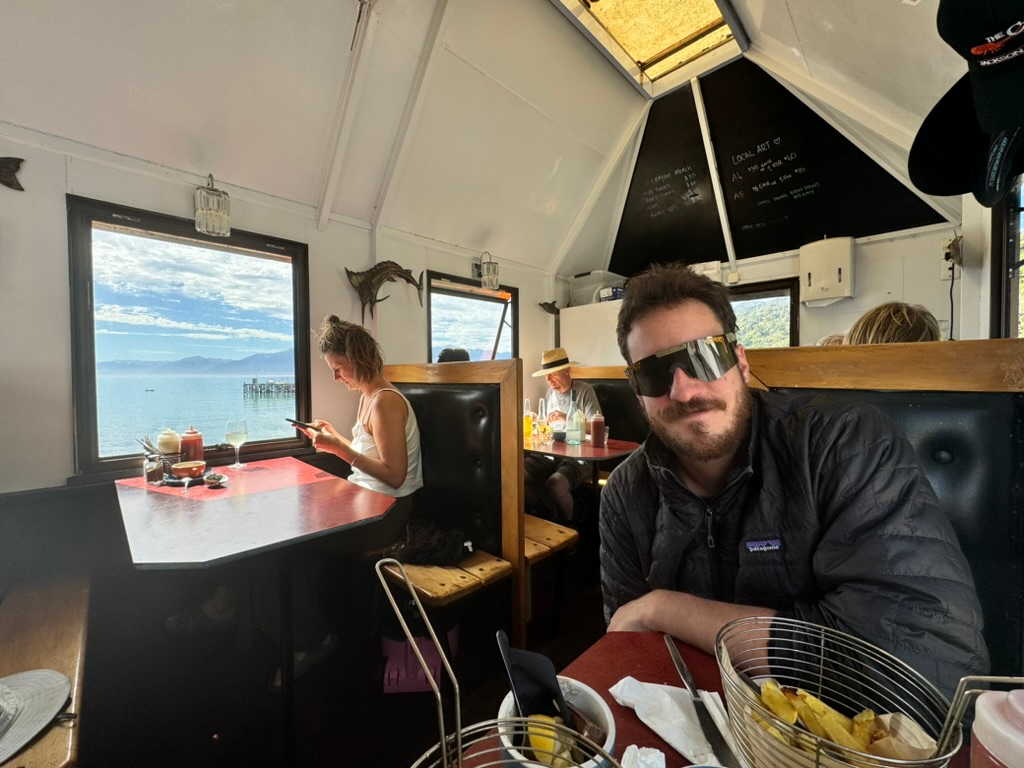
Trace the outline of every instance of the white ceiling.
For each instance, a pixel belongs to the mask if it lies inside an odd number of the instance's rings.
[[[203,177],[210,173],[228,190],[250,190],[319,210],[417,235],[561,275],[606,266],[636,126],[641,124],[646,101],[548,0],[374,0],[361,46],[351,52],[359,5],[355,0],[4,0],[0,4],[0,130],[33,131]],[[753,43],[747,56],[808,97],[869,149],[876,145],[897,174],[921,119],[966,67],[934,31],[938,0],[737,0],[734,5]]]

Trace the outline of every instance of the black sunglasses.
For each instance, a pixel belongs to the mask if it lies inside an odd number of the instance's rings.
[[[681,368],[687,376],[705,382],[711,382],[721,377],[737,364],[736,349],[736,337],[733,332],[694,340],[657,352],[633,363],[624,370],[635,394],[650,397],[661,397],[669,392],[676,368]]]

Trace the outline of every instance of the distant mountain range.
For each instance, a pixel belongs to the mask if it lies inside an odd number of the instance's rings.
[[[196,356],[163,362],[128,360],[119,360],[97,363],[97,372],[104,374],[186,375],[242,375],[248,377],[255,376],[258,368],[260,378],[265,379],[277,376],[294,376],[294,353],[291,348],[280,352],[256,354],[237,360]]]

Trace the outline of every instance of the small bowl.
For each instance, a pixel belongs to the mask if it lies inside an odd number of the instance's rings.
[[[566,702],[573,705],[588,718],[604,730],[607,735],[601,747],[609,754],[613,753],[615,746],[616,726],[610,707],[594,689],[577,680],[559,675],[558,682]],[[503,754],[512,764],[540,768],[542,764],[534,760],[528,758],[513,746],[510,731],[499,723],[498,732]],[[511,690],[501,702],[498,712],[498,720],[519,716]],[[608,764],[603,760],[592,759],[583,763],[581,768],[602,768]]]
[[[566,438],[566,432],[559,430],[554,430],[552,433],[554,440],[558,442],[564,442]]]
[[[216,473],[210,473],[204,477],[205,484],[209,487],[220,487],[226,482],[227,478],[225,475]]]
[[[188,461],[173,464],[170,469],[171,475],[176,478],[196,478],[200,477],[204,474],[206,467],[206,461]]]

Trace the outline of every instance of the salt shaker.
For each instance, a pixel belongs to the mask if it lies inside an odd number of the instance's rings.
[[[977,700],[971,740],[970,761],[971,768],[1018,768],[1024,765],[1024,688],[1010,691],[991,691],[981,694]]]

